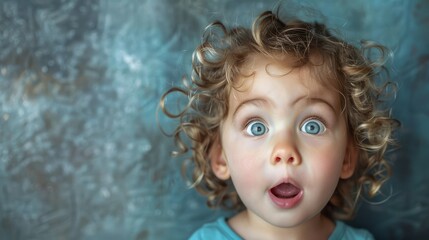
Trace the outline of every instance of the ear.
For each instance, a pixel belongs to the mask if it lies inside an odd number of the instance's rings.
[[[345,158],[343,163],[342,170],[340,177],[344,179],[350,178],[353,174],[357,163],[358,157],[359,156],[358,149],[356,145],[352,139],[351,138],[348,142],[347,149],[346,148]]]
[[[224,155],[222,147],[220,140],[220,138],[218,135],[209,150],[209,157],[212,170],[216,176],[217,177],[222,180],[226,180],[229,179],[230,175],[229,169],[226,161]]]

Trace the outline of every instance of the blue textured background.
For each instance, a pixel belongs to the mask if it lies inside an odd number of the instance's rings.
[[[0,239],[183,239],[204,222],[212,220],[224,212],[207,210],[203,199],[192,190],[187,189],[180,175],[180,160],[170,158],[172,141],[162,135],[157,126],[156,109],[161,94],[169,87],[179,82],[182,75],[190,72],[190,57],[194,47],[199,43],[203,28],[213,20],[220,19],[229,24],[248,24],[260,11],[273,8],[277,1],[129,0],[0,0]],[[388,182],[394,192],[389,201],[379,204],[364,203],[353,225],[367,227],[380,239],[422,239],[429,236],[429,46],[429,1],[420,0],[358,1],[313,1],[306,2],[320,12],[302,11],[308,18],[322,20],[332,27],[341,29],[344,37],[351,40],[370,39],[385,44],[393,50],[395,57],[391,62],[392,76],[399,84],[399,90],[393,113],[404,124],[398,135],[402,147],[393,154],[395,176]],[[167,129],[172,129],[172,122],[162,116],[158,121]],[[291,8],[291,2],[283,2],[284,8]]]

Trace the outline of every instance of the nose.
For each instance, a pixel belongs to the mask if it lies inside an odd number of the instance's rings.
[[[298,150],[294,140],[291,138],[283,138],[276,141],[273,150],[272,154],[271,159],[272,164],[278,164],[283,162],[289,165],[289,164],[293,166],[297,166],[301,164],[301,157]]]

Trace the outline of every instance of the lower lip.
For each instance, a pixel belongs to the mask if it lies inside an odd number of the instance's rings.
[[[303,195],[303,191],[300,192],[295,196],[291,198],[279,198],[274,195],[271,191],[268,191],[270,197],[274,204],[280,208],[287,209],[293,208],[294,207],[298,205],[302,199]]]

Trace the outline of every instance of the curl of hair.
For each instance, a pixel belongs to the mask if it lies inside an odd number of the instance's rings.
[[[210,166],[209,151],[212,145],[219,137],[220,125],[228,113],[229,93],[237,84],[235,80],[242,74],[242,67],[250,57],[259,54],[277,60],[294,59],[294,67],[309,67],[318,80],[333,87],[339,94],[343,110],[343,114],[348,124],[348,131],[358,149],[358,160],[353,176],[348,179],[341,179],[334,194],[322,213],[332,218],[345,219],[352,217],[358,198],[363,195],[373,196],[378,193],[382,185],[390,175],[390,169],[384,153],[394,142],[392,134],[399,122],[391,117],[388,109],[380,109],[384,102],[395,94],[395,86],[389,79],[388,72],[384,66],[389,52],[383,46],[369,42],[362,42],[359,49],[333,36],[323,24],[305,22],[298,20],[282,21],[277,14],[267,11],[258,16],[250,29],[238,27],[229,29],[220,22],[216,22],[208,26],[204,32],[202,44],[197,47],[192,58],[193,71],[190,79],[184,79],[183,88],[172,88],[161,98],[161,107],[167,116],[180,119],[180,123],[175,130],[174,137],[178,149],[177,156],[191,151],[192,175],[192,186],[207,197],[207,202],[210,207],[222,206],[231,209],[239,209],[243,206],[236,192],[228,181],[222,181],[216,177]],[[165,108],[165,98],[172,93],[183,93],[189,98],[189,104],[178,114],[172,114]],[[372,61],[375,49],[380,56]],[[189,146],[183,138],[183,134],[190,140]],[[184,164],[185,170],[188,164]]]

